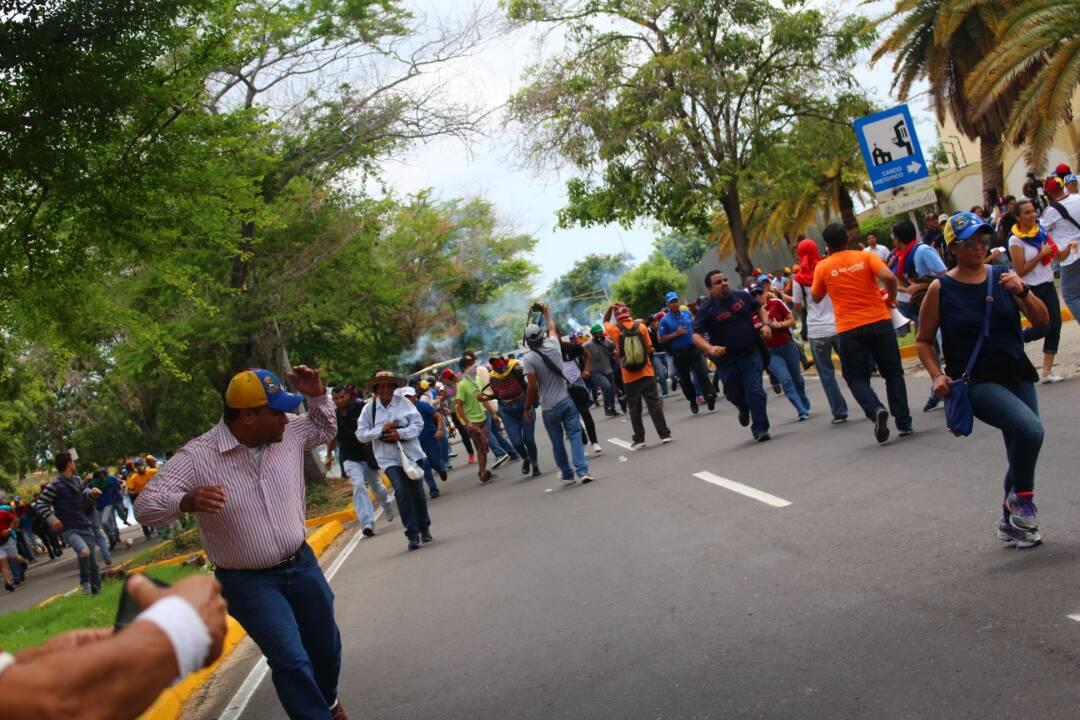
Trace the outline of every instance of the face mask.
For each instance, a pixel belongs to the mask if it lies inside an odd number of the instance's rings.
[[[470,379],[470,380],[474,380],[476,378],[478,366],[474,364],[468,368],[464,371],[464,375]]]

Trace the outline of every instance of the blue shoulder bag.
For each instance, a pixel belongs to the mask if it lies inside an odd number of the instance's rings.
[[[969,436],[973,430],[973,408],[969,390],[970,376],[982,347],[984,339],[989,333],[994,288],[993,283],[994,273],[992,267],[987,267],[987,288],[986,307],[984,315],[983,330],[974,347],[963,375],[960,379],[949,381],[949,394],[944,397],[944,405],[947,427],[955,436]]]

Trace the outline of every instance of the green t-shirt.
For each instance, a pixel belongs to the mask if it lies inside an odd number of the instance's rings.
[[[472,423],[482,423],[486,421],[486,414],[483,406],[478,399],[479,388],[476,383],[467,377],[463,377],[459,382],[457,386],[457,399],[462,402],[465,419]]]

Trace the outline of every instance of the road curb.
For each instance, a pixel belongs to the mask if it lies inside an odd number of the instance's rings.
[[[224,661],[246,636],[246,632],[231,616],[227,616],[227,631],[221,656],[210,666],[190,675],[176,685],[163,691],[151,706],[139,716],[139,720],[176,720],[182,714],[186,701],[205,683],[210,679]],[[330,514],[333,518],[307,537],[307,541],[317,557],[321,556],[332,541],[344,531],[343,523],[336,517],[352,510]]]

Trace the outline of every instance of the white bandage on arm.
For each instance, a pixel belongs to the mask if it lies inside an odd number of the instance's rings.
[[[136,620],[146,620],[154,623],[164,632],[169,639],[176,655],[180,678],[202,668],[210,649],[210,635],[205,623],[190,603],[180,597],[170,596],[156,602],[137,616]]]

